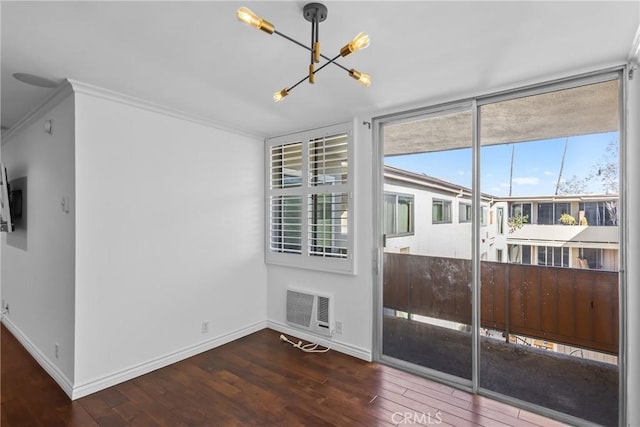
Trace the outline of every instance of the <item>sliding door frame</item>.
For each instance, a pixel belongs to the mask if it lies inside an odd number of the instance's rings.
[[[374,360],[452,385],[460,389],[473,392],[473,381],[391,357],[382,353],[383,311],[383,286],[382,279],[384,250],[383,243],[383,212],[382,207],[384,195],[384,178],[383,174],[384,166],[384,144],[382,138],[384,126],[391,124],[399,124],[420,119],[427,119],[449,114],[464,112],[471,112],[475,102],[473,99],[469,99],[436,105],[431,107],[419,108],[395,114],[386,115],[373,118],[373,137],[374,143],[373,164],[373,192],[374,216],[373,220],[375,252],[374,282],[378,282],[373,289],[374,318],[373,353]],[[476,236],[480,234],[475,231],[476,224],[475,220],[472,224],[473,247],[477,246]],[[473,215],[479,218],[479,213],[474,210]],[[475,210],[476,201],[474,197],[472,204]],[[472,372],[472,378],[477,375]]]
[[[572,424],[590,425],[585,420],[483,388],[480,384],[480,317],[481,311],[480,288],[480,196],[480,154],[481,150],[480,131],[481,119],[480,108],[484,105],[614,80],[619,81],[619,195],[620,199],[619,250],[619,353],[618,357],[619,379],[619,400],[618,415],[619,425],[626,425],[627,400],[626,374],[627,350],[627,308],[626,304],[627,284],[626,275],[628,235],[627,230],[627,173],[625,161],[627,143],[626,100],[628,66],[624,64],[597,71],[513,89],[410,110],[373,117],[373,192],[372,196],[374,257],[373,292],[373,359],[379,362],[415,373],[466,391],[484,396]],[[386,125],[468,110],[472,113],[472,268],[472,377],[471,381],[390,357],[382,354],[383,314],[383,234],[384,152],[383,130]]]

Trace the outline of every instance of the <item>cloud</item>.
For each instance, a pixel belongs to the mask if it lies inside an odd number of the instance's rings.
[[[525,185],[538,185],[539,183],[539,178],[537,177],[518,177],[513,179],[514,184]]]
[[[544,174],[549,176],[550,175],[555,175],[555,172],[547,171],[545,171]]]

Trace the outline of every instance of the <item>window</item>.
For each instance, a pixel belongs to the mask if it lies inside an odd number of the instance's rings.
[[[602,249],[586,248],[580,248],[580,258],[587,261],[589,268],[594,269],[601,269],[603,262],[603,253]]]
[[[556,247],[538,246],[538,260],[537,264],[543,266],[565,267],[569,267],[569,248],[565,247]]]
[[[519,215],[523,216],[527,216],[528,220],[528,223],[531,223],[532,217],[531,215],[532,211],[532,207],[531,203],[512,203],[510,206],[510,218]]]
[[[586,225],[593,226],[612,226],[617,225],[617,200],[612,200],[613,201],[583,202],[579,203],[579,211],[584,213],[584,217],[587,223]]]
[[[459,222],[470,222],[472,219],[472,205],[467,203],[459,203]]]
[[[269,223],[267,229],[267,262],[330,271],[353,272],[353,249],[351,205],[352,193],[350,155],[352,144],[351,125],[338,125],[327,128],[274,138],[267,140],[267,192],[268,196],[267,215]]]
[[[498,262],[502,262],[503,260],[503,250],[501,249],[496,249],[496,259]]]
[[[497,208],[497,231],[500,235],[504,234],[504,208],[500,207],[501,208]]]
[[[472,221],[472,205],[468,203],[464,203],[460,202],[459,205],[459,221],[460,223]],[[486,227],[487,223],[487,216],[488,206],[481,206],[480,211],[481,225]]]
[[[531,264],[531,246],[527,245],[508,245],[508,250],[509,262],[513,263],[524,264]]]
[[[436,224],[439,223],[452,223],[451,210],[451,201],[433,199],[432,204],[432,223]]]
[[[556,224],[560,224],[560,217],[564,214],[570,214],[570,203],[538,203],[538,213],[537,224],[543,224],[547,225]]]
[[[410,235],[414,233],[414,196],[401,194],[385,193],[384,198],[384,232],[387,237]]]

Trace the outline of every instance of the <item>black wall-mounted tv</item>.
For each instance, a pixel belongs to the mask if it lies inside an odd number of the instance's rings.
[[[10,196],[11,193],[8,181],[6,168],[4,164],[0,163],[0,231],[5,232],[12,232],[15,230],[12,213],[15,210],[19,217],[22,213],[22,192],[16,192]],[[12,205],[12,200],[13,202],[13,208]]]

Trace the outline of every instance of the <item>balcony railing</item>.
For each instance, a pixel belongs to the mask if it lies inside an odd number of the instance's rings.
[[[521,335],[618,355],[618,272],[550,267],[481,261],[481,327],[502,331],[508,334]],[[409,313],[471,325],[471,260],[388,253],[384,253],[384,283],[383,298],[385,307]]]

